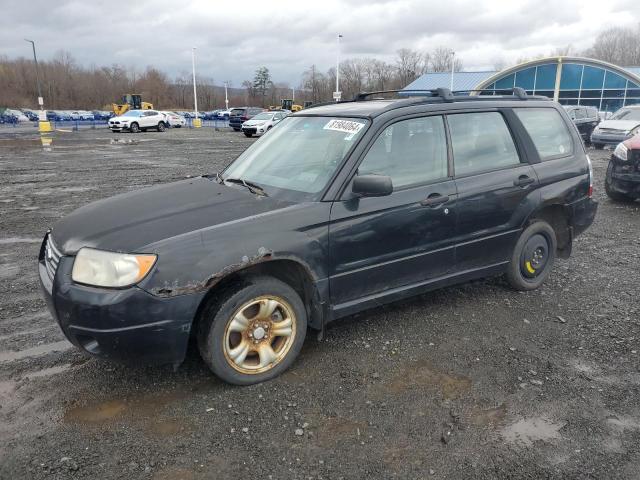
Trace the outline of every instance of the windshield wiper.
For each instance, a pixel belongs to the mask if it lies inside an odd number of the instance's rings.
[[[226,182],[238,184],[245,186],[251,193],[256,194],[267,197],[268,195],[263,188],[256,184],[239,178],[228,178],[223,179],[223,183],[227,183]]]

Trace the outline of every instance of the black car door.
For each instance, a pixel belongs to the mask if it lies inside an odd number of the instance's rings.
[[[452,114],[447,116],[453,153],[456,186],[458,194],[458,219],[456,231],[456,267],[459,272],[498,265],[507,261],[519,234],[522,220],[520,215],[539,183],[536,174],[530,164],[521,161],[514,139],[500,111]]]
[[[372,144],[359,166],[356,175],[379,174],[391,177],[394,189],[390,196],[354,198],[349,185],[341,201],[334,202],[331,213],[330,234],[330,289],[334,309],[343,312],[367,297],[374,298],[443,276],[453,269],[454,253],[452,238],[454,233],[456,196],[455,183],[449,176],[447,144],[443,116],[429,116],[402,120],[386,127]]]

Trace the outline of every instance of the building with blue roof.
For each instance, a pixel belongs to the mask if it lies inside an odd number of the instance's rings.
[[[543,58],[527,62],[499,71],[481,71],[434,73],[426,73],[405,87],[404,91],[444,88],[471,94],[491,95],[500,94],[515,87],[522,87],[528,94],[546,96],[566,105],[579,105],[596,106],[598,110],[612,112],[626,105],[640,104],[640,67],[620,67],[609,63],[587,58],[562,56]]]

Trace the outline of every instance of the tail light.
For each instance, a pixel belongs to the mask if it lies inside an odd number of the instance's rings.
[[[241,119],[242,121],[246,121],[250,118],[247,116],[242,116]]]
[[[588,192],[587,194],[589,198],[591,198],[593,194],[593,176],[594,178],[593,171],[592,162],[589,156],[590,155],[586,155],[588,165],[589,179],[589,185]]]

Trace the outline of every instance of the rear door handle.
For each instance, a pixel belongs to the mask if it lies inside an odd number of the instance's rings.
[[[532,178],[526,175],[521,175],[518,179],[514,181],[514,186],[524,187],[531,184],[535,182],[536,181]]]
[[[448,202],[451,198],[447,195],[433,194],[427,198],[421,201],[420,203],[422,206],[435,207],[444,203]]]

